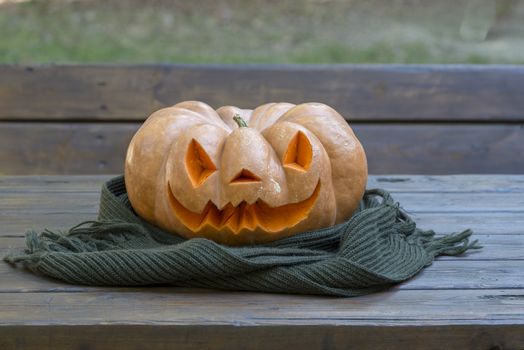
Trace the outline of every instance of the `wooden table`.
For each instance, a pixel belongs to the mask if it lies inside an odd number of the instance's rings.
[[[52,280],[0,263],[0,349],[236,349],[403,349],[407,348],[442,349],[524,349],[524,176],[473,176],[374,176],[367,187],[382,187],[391,191],[396,199],[417,219],[419,226],[445,232],[472,228],[485,249],[459,257],[442,257],[415,278],[388,291],[365,297],[351,298],[281,295],[174,288],[100,288],[69,285]],[[64,228],[96,216],[100,185],[108,176],[69,176],[23,177],[0,177],[0,255],[10,247],[21,248],[24,244],[23,232],[29,228]]]

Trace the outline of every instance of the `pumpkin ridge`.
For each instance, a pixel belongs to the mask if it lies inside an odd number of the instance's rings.
[[[172,106],[172,108],[180,109],[194,113],[198,115],[204,122],[212,124],[223,128],[229,131],[229,128],[216,111],[212,107],[205,103],[200,101],[183,101]]]

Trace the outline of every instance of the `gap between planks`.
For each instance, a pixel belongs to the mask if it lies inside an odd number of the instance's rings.
[[[524,290],[505,289],[481,290],[428,290],[391,290],[355,298],[345,298],[242,292],[182,289],[174,293],[172,287],[160,290],[123,293],[114,291],[99,293],[86,292],[70,293],[2,293],[0,300],[0,324],[38,325],[85,324],[166,324],[177,325],[189,324],[256,325],[284,324],[303,325],[313,324],[362,325],[408,325],[511,324],[524,325]]]
[[[370,175],[368,181],[367,188],[381,187],[393,193],[476,193],[489,193],[493,192],[500,193],[519,193],[524,192],[524,175],[442,175],[438,176],[418,175]],[[116,175],[93,175],[89,176],[83,175],[44,175],[40,176],[32,175],[22,175],[18,176],[0,176],[0,193],[39,192],[51,193],[55,192],[86,193],[99,193],[103,183]]]
[[[466,260],[462,262],[446,260],[448,261],[439,261],[423,270],[416,276],[397,285],[393,285],[385,289],[393,291],[422,290],[490,290],[510,289],[524,292],[524,270],[522,261],[518,264],[514,261],[476,261]],[[36,275],[20,268],[11,267],[3,263],[0,267],[0,279],[3,283],[0,287],[0,293],[9,293],[88,292],[124,292],[153,291],[170,289],[175,293],[179,288],[166,284],[159,284],[142,287],[134,286],[121,287],[99,286],[85,286],[77,284],[70,284],[40,275]]]
[[[440,261],[524,261],[524,239],[524,235],[495,235],[473,234],[472,239],[478,239],[480,243],[484,248],[480,250],[471,251],[461,256],[442,256],[437,259]],[[0,256],[7,253],[10,249],[21,250],[26,247],[25,236],[21,235],[10,238],[6,236],[0,237]]]
[[[392,196],[409,213],[473,213],[524,213],[524,196],[520,193],[440,193],[433,195],[429,193],[397,193]],[[0,211],[5,214],[22,211],[29,213],[50,213],[59,211],[65,213],[97,213],[99,202],[99,193],[86,193],[78,194],[65,192],[61,193],[4,193],[0,198]]]

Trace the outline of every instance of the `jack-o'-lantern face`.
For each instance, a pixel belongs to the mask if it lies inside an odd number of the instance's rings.
[[[357,206],[363,194],[367,177],[366,161],[362,147],[343,118],[331,108],[321,104],[305,104],[296,106],[285,103],[263,105],[253,111],[224,106],[216,111],[201,102],[184,102],[155,113],[148,119],[134,137],[129,147],[126,162],[126,186],[131,203],[136,212],[145,219],[164,229],[188,237],[206,237],[222,243],[234,245],[267,242],[299,232],[329,226],[347,219]]]
[[[189,141],[183,162],[184,167],[178,162],[183,160],[176,156],[177,149],[172,156],[175,164],[170,164],[178,177],[186,175],[191,185],[192,194],[185,193],[189,187],[188,181],[177,178],[176,182],[168,182],[167,192],[173,213],[185,226],[194,232],[205,230],[207,225],[217,230],[227,229],[236,235],[243,230],[252,231],[259,228],[269,232],[278,232],[294,226],[307,218],[319,195],[321,186],[319,178],[310,195],[295,203],[288,203],[289,191],[286,170],[290,177],[295,177],[308,171],[313,159],[313,148],[306,135],[301,131],[297,131],[291,139],[281,159],[282,169],[278,157],[264,138],[247,129],[237,128],[234,135],[225,135],[225,139],[217,139],[217,144],[209,145],[223,151],[210,156],[200,142],[193,138]],[[255,147],[256,149],[245,161],[238,164],[237,147]],[[187,198],[192,195],[203,199],[191,211],[178,198]],[[269,177],[265,168],[266,164],[272,164],[272,172]],[[272,207],[265,202],[264,198],[278,205]],[[199,210],[206,197],[208,199],[203,209]],[[175,171],[182,168],[183,175]],[[219,172],[219,167],[224,173],[223,177]],[[229,145],[224,150],[224,141]],[[181,147],[185,146],[185,142],[181,140]],[[212,158],[221,166],[216,166]]]

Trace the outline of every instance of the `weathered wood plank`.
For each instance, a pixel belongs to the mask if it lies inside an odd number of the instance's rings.
[[[470,175],[442,175],[438,176],[426,175],[370,175],[368,179],[367,188],[383,188],[392,193],[409,192],[422,192],[435,193],[454,192],[459,193],[484,192],[499,192],[503,193],[510,192],[524,192],[524,175],[496,175],[492,174],[488,175],[468,174]],[[1,189],[1,179],[0,181],[0,191]]]
[[[65,230],[76,225],[81,222],[88,220],[92,220],[96,219],[96,214],[90,213],[76,213],[74,214],[61,212],[59,211],[43,213],[29,213],[23,210],[18,212],[4,213],[0,212],[0,236],[22,236],[27,230],[31,229],[40,230],[45,228],[49,228],[55,230]]]
[[[412,279],[395,287],[396,290],[440,290],[455,289],[459,290],[476,289],[524,289],[524,260],[469,260],[483,255],[482,251],[478,251],[461,258],[452,260],[439,260]],[[44,276],[35,275],[30,272],[19,267],[13,267],[0,261],[0,293],[31,292],[105,292],[109,291],[122,292],[141,291],[135,288],[124,289],[120,288],[93,287],[77,285],[72,285],[48,278]],[[489,242],[485,247],[485,251],[494,250],[495,246],[489,246]],[[5,253],[0,251],[1,257]],[[175,287],[173,293],[178,292]]]
[[[90,123],[82,124],[12,123],[0,123],[0,174],[111,174],[122,173],[126,149],[134,133],[140,125],[126,123],[118,124]]]
[[[437,194],[421,192],[417,193],[396,193],[394,197],[408,213],[455,213],[464,212],[479,213],[514,212],[524,214],[524,196],[520,193],[470,193],[466,194],[450,192]],[[0,198],[0,210],[3,214],[21,211],[25,212],[29,215],[33,213],[51,213],[55,212],[70,213],[89,213],[96,214],[98,210],[99,194],[94,192],[86,193],[22,193],[4,193]]]
[[[397,193],[394,197],[397,202],[409,213],[421,213],[425,212],[442,213],[472,212],[520,212],[524,213],[524,196],[518,193],[470,193],[466,194],[458,193],[442,193],[438,194],[432,193]]]
[[[15,192],[23,192],[27,193],[42,192],[93,192],[99,192],[103,183],[117,174],[111,175],[14,175],[10,176],[4,175],[0,175],[0,193]]]
[[[300,349],[308,350],[351,349],[373,350],[378,349],[400,350],[411,349],[442,350],[489,349],[521,349],[524,345],[524,332],[522,326],[501,325],[443,326],[390,326],[386,327],[366,326],[288,326],[284,325],[272,326],[226,326],[218,325],[206,326],[136,325],[107,324],[103,325],[60,326],[27,326],[21,325],[0,327],[0,347],[4,350],[53,350],[90,349],[105,350],[146,348],[150,350],[176,349],[181,350],[221,350],[225,349],[260,350],[272,349],[277,350]]]
[[[524,234],[524,215],[521,213],[446,213],[445,215],[441,213],[411,213],[418,226],[425,229],[433,229],[437,232],[442,233],[446,233],[464,230],[469,228],[473,229],[476,235],[520,235]],[[4,213],[0,212],[0,236],[21,236],[29,229],[41,229],[46,228],[64,230],[86,220],[92,220],[96,218],[96,213],[91,212],[79,213],[68,213],[59,211],[51,212],[28,213],[23,211],[16,212]]]
[[[521,176],[498,176],[498,182],[494,183],[494,193],[483,193],[490,189],[488,176],[457,176],[435,177],[414,176],[385,178],[380,176],[370,180],[394,192],[399,191],[406,193],[395,193],[395,197],[408,210],[413,214],[420,227],[433,228],[438,232],[446,232],[471,228],[480,234],[520,234],[524,225],[524,216],[519,213],[500,212],[494,213],[493,210],[519,210],[522,206],[521,192],[523,180]],[[0,200],[2,227],[0,235],[21,235],[27,228],[42,228],[47,227],[64,229],[84,220],[93,219],[96,215],[98,204],[99,186],[107,177],[103,176],[57,177],[29,177],[0,177]],[[460,190],[465,191],[475,191],[471,201]],[[472,214],[455,212],[458,210],[470,210]],[[431,207],[437,207],[437,212],[430,214]],[[432,188],[441,193],[437,195],[431,192]],[[423,191],[410,195],[409,191]],[[477,210],[486,210],[481,216]],[[444,210],[448,212],[444,215],[438,214]],[[390,179],[384,182],[380,179]],[[23,192],[23,189],[32,189]],[[44,191],[49,188],[49,192]]]
[[[524,175],[442,175],[438,176],[424,175],[369,175],[367,188],[386,188],[390,193],[409,192],[426,192],[431,193],[456,192],[463,193],[478,192],[499,192],[503,193],[510,192],[520,193],[524,192]],[[15,192],[33,193],[38,192],[99,192],[101,185],[115,175],[43,175],[39,176],[29,175],[15,175],[11,176],[0,176],[0,193]]]
[[[148,349],[165,348],[190,349],[207,347],[216,349],[313,348],[317,349],[355,347],[360,349],[373,348],[405,349],[410,347],[431,349],[502,348],[522,348],[524,344],[524,242],[521,176],[499,177],[491,188],[488,177],[469,178],[458,176],[443,177],[381,176],[369,182],[394,186],[395,196],[409,210],[413,209],[413,215],[420,225],[442,232],[472,227],[485,248],[462,257],[443,257],[415,278],[387,292],[351,299],[215,291],[162,287],[148,289],[110,288],[70,286],[0,264],[0,349],[132,348],[147,342]],[[94,217],[101,177],[60,177],[24,178],[0,177],[0,237],[0,256],[10,247],[23,246],[22,231],[29,226],[66,227]],[[434,205],[444,207],[438,212],[423,212]],[[78,212],[71,212],[76,200],[83,201]],[[45,199],[47,186],[51,200]],[[467,211],[454,212],[461,208]]]
[[[62,213],[83,213],[96,214],[98,211],[98,207],[100,194],[92,192],[90,193],[9,193],[3,194],[0,198],[0,211],[4,214],[16,211],[24,211],[29,217],[33,213],[61,212]]]
[[[412,124],[391,124],[367,125],[355,124],[353,128],[361,141],[367,154],[370,173],[376,174],[401,173],[423,174],[492,173],[524,173],[524,160],[516,154],[524,154],[524,127],[520,125],[467,125],[461,124],[453,125],[431,124],[418,125]]]
[[[396,326],[415,325],[419,326],[436,325],[487,325],[507,324],[524,326],[524,289],[498,290],[441,290],[437,293],[433,290],[418,290],[390,291],[354,298],[342,298],[219,291],[179,288],[175,294],[172,288],[156,289],[154,293],[141,291],[125,293],[113,292],[95,293],[2,293],[0,300],[0,325],[82,325],[117,324],[200,325],[258,326],[263,325],[335,325],[346,326],[355,325]]]
[[[354,124],[354,129],[365,147],[368,159],[370,174],[446,174],[469,173],[524,173],[524,160],[514,155],[524,154],[524,126],[516,124]],[[122,172],[126,150],[132,135],[140,125],[136,123],[0,123],[0,174],[114,174]]]
[[[77,66],[71,65],[18,66],[0,65],[0,119],[9,120],[32,119],[71,119],[142,120],[154,110],[183,100],[196,99],[206,101],[214,107],[230,104],[248,108],[272,101],[287,101],[296,103],[314,101],[330,104],[351,120],[444,120],[448,121],[467,120],[524,120],[524,102],[519,96],[524,87],[524,68],[517,66],[462,66],[342,65],[130,65],[126,66],[88,65]]]
[[[472,229],[476,234],[495,235],[503,234],[514,235],[520,235],[524,234],[524,215],[520,213],[452,213],[452,212],[444,214],[440,213],[415,213],[411,212],[410,214],[417,223],[417,226],[424,229],[434,229],[435,231],[444,233],[454,231],[460,231],[468,229]]]
[[[479,240],[483,246],[482,250],[471,251],[459,257],[453,256],[440,256],[439,260],[479,261],[488,260],[524,260],[524,231],[520,234],[511,235],[505,234],[489,234],[475,233],[474,238]],[[24,235],[25,229],[9,235],[0,236],[0,255],[4,254],[11,249],[21,250],[26,247]]]
[[[438,260],[446,261],[457,260],[461,261],[502,260],[524,260],[524,231],[520,234],[485,234],[475,232],[473,238],[479,240],[484,249],[471,251],[461,256],[441,256]],[[0,255],[4,254],[11,249],[22,249],[26,247],[24,234],[25,230],[18,230],[15,234],[0,236]]]

